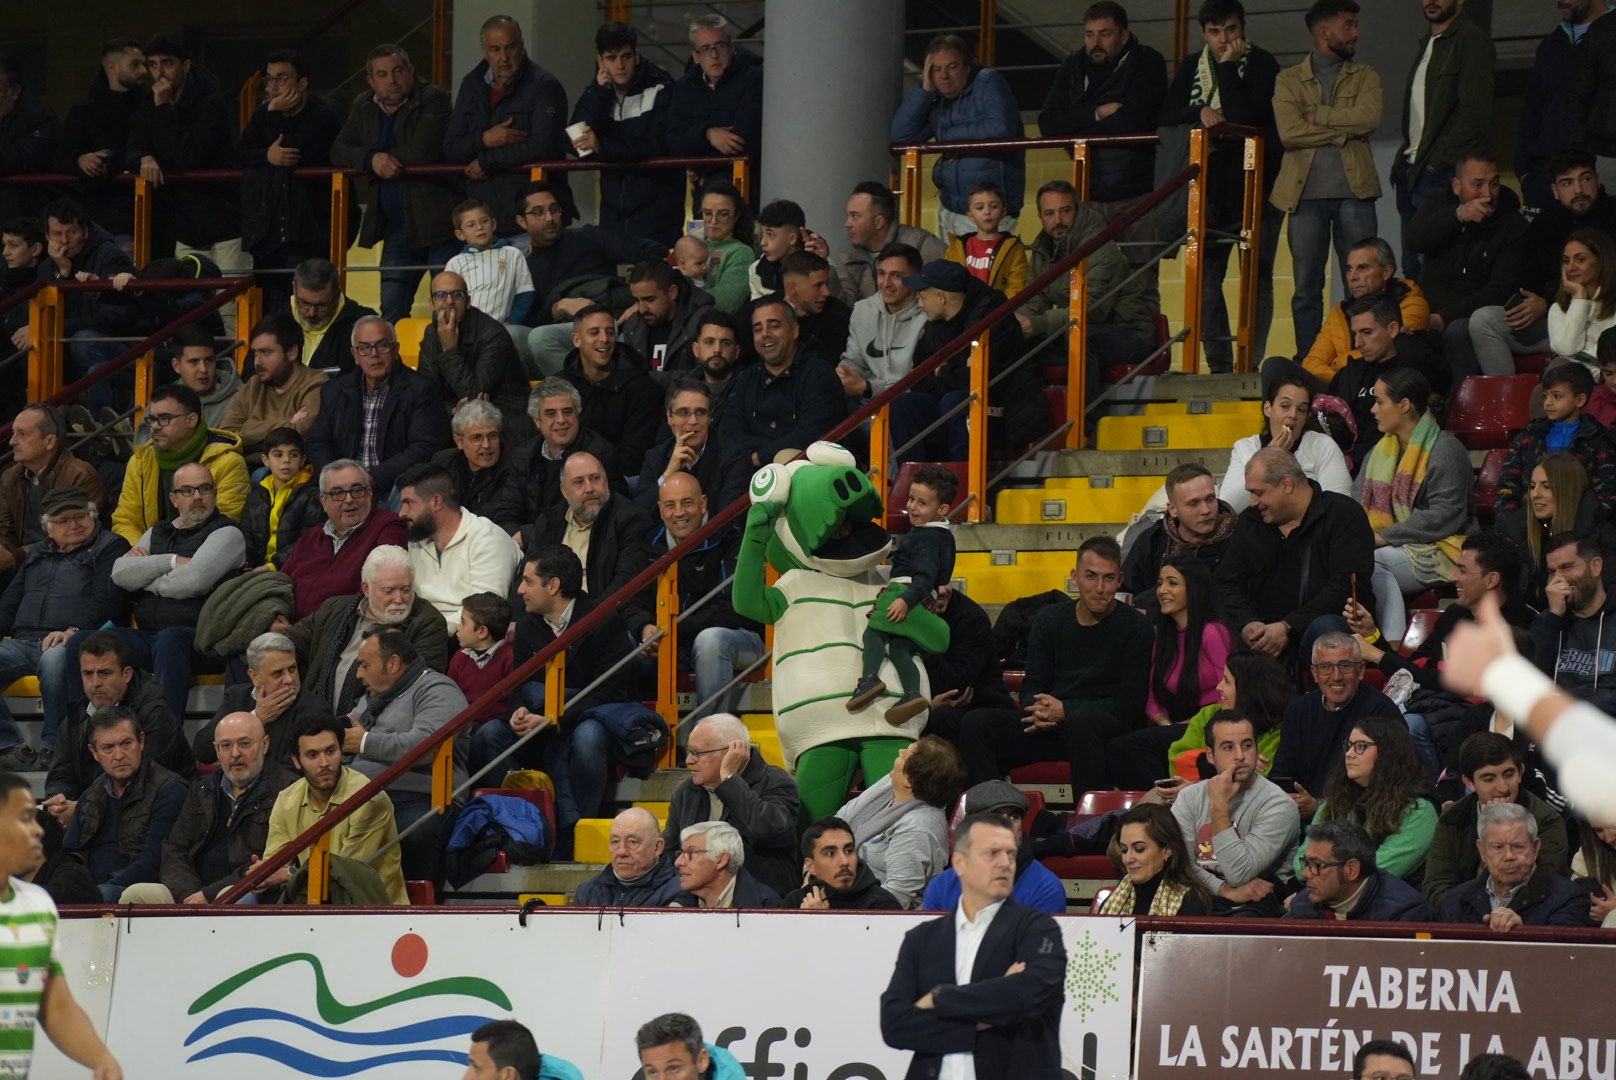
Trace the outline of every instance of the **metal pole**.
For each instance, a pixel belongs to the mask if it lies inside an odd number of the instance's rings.
[[[256,109],[258,97],[258,92],[264,74],[260,71],[254,71],[245,82],[239,95],[239,123],[241,132],[246,130]]]
[[[903,152],[903,184],[901,208],[901,219],[904,224],[918,226],[920,221],[922,202],[921,181],[921,153],[917,148]]]
[[[1210,145],[1210,135],[1204,128],[1196,128],[1190,132],[1190,162],[1196,173],[1188,185],[1188,241],[1185,248],[1185,325],[1189,332],[1185,339],[1182,368],[1184,372],[1194,374],[1199,370],[1204,299],[1205,252],[1207,225],[1207,205],[1206,192]]]
[[[871,485],[880,497],[884,508],[889,512],[893,509],[888,503],[889,488],[893,477],[891,470],[891,447],[890,408],[883,408],[872,416],[869,455]]]
[[[678,587],[678,563],[674,562],[667,567],[658,578],[656,600],[656,619],[661,636],[657,643],[657,710],[667,724],[670,734],[663,756],[662,766],[671,767],[677,764],[678,729],[680,717],[678,702],[678,630],[680,602]],[[630,633],[637,635],[640,628],[631,626]]]
[[[65,299],[60,289],[49,286],[40,290],[29,302],[29,332],[34,355],[28,366],[29,400],[44,401],[61,386]]]
[[[432,20],[432,80],[438,87],[448,87],[450,78],[450,56],[451,22],[449,7],[449,0],[433,0]]]
[[[1174,0],[1173,5],[1172,45],[1171,64],[1175,67],[1185,56],[1188,46],[1189,0]]]
[[[985,522],[988,457],[988,391],[989,379],[988,364],[990,332],[985,329],[972,345],[970,360],[970,390],[972,399],[967,421],[968,425],[969,451],[967,467],[968,490],[980,494],[968,512],[968,521]]]
[[[1088,261],[1084,260],[1072,269],[1069,285],[1069,309],[1070,321],[1067,333],[1067,418],[1070,424],[1065,433],[1064,446],[1074,449],[1082,449],[1085,433],[1088,346],[1086,333]],[[1073,146],[1073,181],[1080,202],[1087,202],[1090,192],[1090,171],[1088,167],[1088,144],[1080,139]]]
[[[732,164],[732,181],[734,186],[743,198],[749,200],[751,196],[750,187],[750,167],[747,158],[736,159]]]
[[[151,242],[153,207],[152,202],[154,194],[150,184],[143,178],[137,177],[134,182],[133,229],[133,258],[136,266],[144,266],[152,259]]]
[[[345,290],[348,253],[349,176],[342,172],[332,172],[330,180],[330,210],[331,230],[329,240],[329,258],[338,271],[340,285]]]
[[[996,0],[981,0],[980,7],[978,56],[982,65],[991,67],[995,64],[996,44]]]
[[[1235,371],[1244,374],[1255,370],[1260,358],[1256,356],[1256,334],[1260,280],[1264,269],[1261,265],[1263,201],[1264,151],[1261,138],[1248,135],[1243,141],[1244,159],[1244,200],[1242,236],[1243,247],[1240,253],[1239,304]]]

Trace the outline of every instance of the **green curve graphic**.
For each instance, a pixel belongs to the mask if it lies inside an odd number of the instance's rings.
[[[188,1014],[193,1015],[210,1007],[268,972],[291,963],[307,963],[314,970],[317,1013],[328,1023],[341,1024],[400,1002],[438,995],[456,995],[480,998],[508,1011],[513,1007],[504,991],[494,983],[478,977],[454,977],[437,980],[397,992],[371,1001],[351,1005],[342,1003],[331,993],[320,958],[310,953],[292,953],[270,959],[227,978],[198,997],[188,1009]]]

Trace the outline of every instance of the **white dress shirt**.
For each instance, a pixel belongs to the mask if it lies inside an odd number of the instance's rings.
[[[979,948],[994,918],[1002,907],[1003,900],[980,909],[974,922],[966,916],[963,898],[954,913],[956,938],[955,955],[956,985],[970,984]],[[939,1072],[939,1080],[975,1080],[974,1052],[958,1052],[944,1055]]]

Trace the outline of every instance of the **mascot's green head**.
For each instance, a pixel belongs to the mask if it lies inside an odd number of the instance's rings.
[[[749,489],[753,504],[770,508],[774,529],[767,548],[768,561],[779,574],[792,569],[808,569],[850,579],[870,572],[886,558],[892,544],[887,534],[874,520],[882,514],[882,501],[847,449],[832,443],[816,442],[807,450],[807,457],[784,465],[769,464],[755,473]]]

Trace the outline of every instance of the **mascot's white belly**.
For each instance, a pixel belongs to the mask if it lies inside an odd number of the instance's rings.
[[[887,724],[883,714],[901,697],[898,677],[890,662],[884,662],[880,675],[889,693],[857,713],[849,713],[845,706],[862,672],[863,634],[882,585],[816,571],[793,569],[781,576],[774,585],[789,600],[789,607],[774,625],[772,695],[777,727],[788,766],[793,766],[798,755],[813,747],[842,740],[890,737],[919,738],[929,715],[924,712],[898,728]],[[930,696],[925,667],[920,665],[922,695]]]

